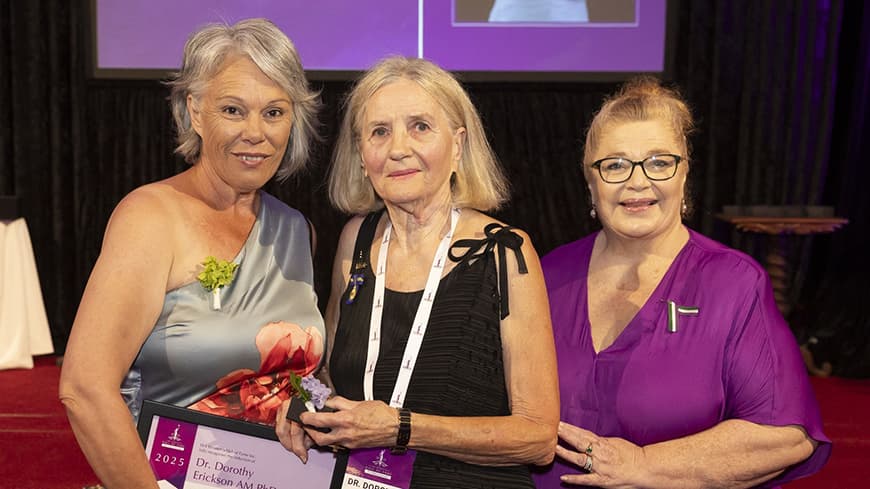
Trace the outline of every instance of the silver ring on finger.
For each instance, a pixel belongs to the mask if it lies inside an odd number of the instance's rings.
[[[592,472],[593,462],[592,457],[588,455],[587,454],[586,461],[582,468],[587,472]]]

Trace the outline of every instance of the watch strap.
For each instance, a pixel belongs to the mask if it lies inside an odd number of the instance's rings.
[[[407,446],[410,440],[411,430],[411,412],[406,408],[399,408],[398,411],[399,426],[395,446],[391,448],[391,452],[395,454],[399,454],[403,453],[407,450]]]

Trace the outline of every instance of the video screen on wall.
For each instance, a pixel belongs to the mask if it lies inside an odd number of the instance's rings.
[[[184,43],[191,32],[209,22],[232,23],[244,18],[263,17],[270,19],[293,40],[312,79],[349,79],[384,57],[395,54],[428,58],[448,70],[465,73],[472,79],[525,80],[619,78],[637,73],[667,73],[668,36],[673,34],[673,12],[668,13],[668,0],[183,0],[92,0],[93,14],[94,76],[104,78],[161,78],[180,67]]]

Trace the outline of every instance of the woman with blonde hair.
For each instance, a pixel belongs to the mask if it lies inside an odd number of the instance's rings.
[[[303,413],[300,423],[278,424],[279,438],[304,460],[312,443],[350,448],[347,477],[365,479],[368,473],[358,468],[373,458],[412,473],[405,481],[415,488],[533,488],[528,465],[550,463],[555,445],[558,402],[554,352],[543,279],[535,250],[526,234],[484,215],[506,199],[506,184],[485,137],[479,117],[461,85],[448,73],[426,60],[396,57],[385,60],[366,73],[350,93],[330,176],[330,198],[339,209],[354,215],[342,232],[333,272],[333,287],[327,313],[329,375],[338,395],[327,403],[336,413]]]
[[[681,217],[688,209],[686,186],[691,161],[688,137],[694,127],[690,112],[683,98],[651,77],[631,81],[604,103],[588,130],[582,169],[592,201],[592,217],[600,220],[603,230],[552,251],[542,260],[556,340],[562,402],[556,463],[535,478],[539,488],[563,487],[567,484],[600,487],[689,488],[724,487],[771,487],[818,471],[830,455],[830,442],[822,432],[818,409],[795,340],[777,308],[767,274],[753,259],[686,228]]]

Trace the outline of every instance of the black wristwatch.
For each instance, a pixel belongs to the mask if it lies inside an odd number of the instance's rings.
[[[395,447],[391,447],[391,453],[396,454],[404,454],[407,450],[407,446],[409,442],[411,434],[411,413],[406,407],[398,409],[399,424]]]

